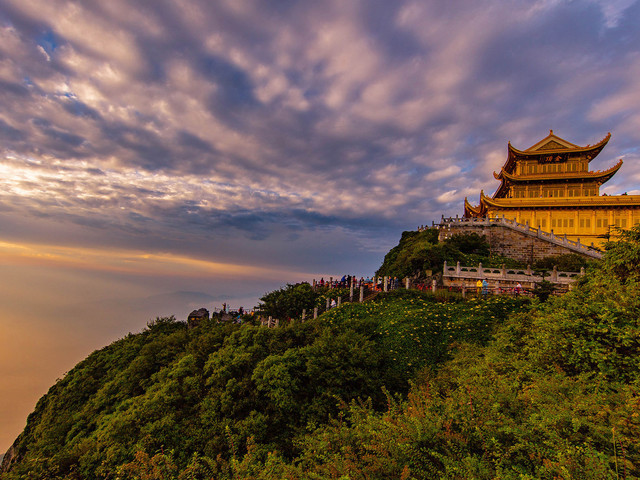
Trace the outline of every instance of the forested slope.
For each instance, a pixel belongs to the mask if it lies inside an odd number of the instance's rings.
[[[206,479],[210,478],[259,479],[418,479],[425,478],[496,479],[599,479],[640,478],[640,227],[635,228],[610,247],[599,266],[591,268],[570,293],[541,303],[506,297],[443,304],[430,295],[417,292],[392,293],[365,304],[344,305],[310,321],[277,328],[207,323],[189,331],[183,323],[163,319],[89,356],[42,397],[17,443],[15,461],[1,479]]]
[[[235,459],[243,456],[251,445],[251,458],[263,462],[270,451],[277,451],[281,458],[292,462],[303,450],[301,443],[306,433],[340,416],[341,406],[357,398],[367,402],[375,412],[385,410],[388,394],[407,394],[410,379],[425,366],[435,366],[449,358],[451,341],[487,342],[492,328],[512,311],[521,309],[525,300],[500,298],[470,304],[437,302],[433,296],[416,292],[396,292],[364,304],[344,305],[313,320],[272,329],[261,326],[207,323],[189,331],[184,323],[166,319],[156,321],[140,334],[129,336],[89,356],[57,383],[38,403],[16,445],[14,461],[3,479],[87,478],[141,478],[141,472],[155,462],[167,463],[169,469],[149,478],[173,478],[169,472],[201,471],[186,478],[231,478]]]

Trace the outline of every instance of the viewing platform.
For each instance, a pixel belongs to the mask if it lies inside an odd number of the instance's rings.
[[[525,269],[498,267],[484,267],[481,263],[476,266],[461,266],[459,261],[455,266],[448,265],[445,261],[443,269],[443,284],[447,287],[456,287],[475,288],[478,280],[486,279],[494,287],[510,289],[520,283],[523,288],[534,288],[535,284],[546,280],[567,287],[585,273],[583,268],[578,272],[570,272],[558,271],[555,267],[548,274],[544,274],[540,271],[535,271],[529,266]]]

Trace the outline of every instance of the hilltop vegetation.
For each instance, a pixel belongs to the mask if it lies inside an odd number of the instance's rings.
[[[476,234],[464,235],[455,235],[451,238],[440,242],[438,240],[438,229],[430,228],[422,231],[406,231],[402,233],[399,244],[390,250],[385,257],[382,265],[375,275],[388,276],[400,278],[423,275],[426,270],[436,271],[441,270],[445,261],[450,262],[460,261],[464,264],[475,263],[479,260],[487,263],[490,252],[489,245],[483,237]]]
[[[419,277],[424,276],[426,271],[438,272],[442,270],[445,261],[451,265],[459,261],[463,265],[476,265],[481,262],[485,267],[499,267],[504,265],[508,268],[525,268],[526,265],[511,258],[491,253],[490,245],[484,237],[475,233],[467,234],[456,234],[442,241],[437,240],[439,231],[435,228],[429,228],[422,231],[403,231],[398,245],[390,250],[385,257],[383,263],[375,274],[379,276],[388,276],[401,278],[408,277]],[[552,270],[555,265],[561,271],[579,271],[581,267],[586,267],[589,262],[582,256],[575,254],[563,254],[545,258],[535,262],[532,266],[535,270]]]
[[[344,305],[311,321],[275,328],[208,323],[192,330],[172,319],[159,319],[138,335],[131,335],[89,356],[60,381],[40,400],[16,446],[16,461],[2,479],[295,479],[420,479],[425,478],[496,479],[597,479],[640,478],[640,248],[640,226],[609,246],[603,262],[589,270],[570,293],[544,302],[505,297],[444,303],[423,292],[394,292],[364,304]]]
[[[437,303],[432,295],[401,291],[365,304],[344,305],[314,320],[273,329],[258,326],[208,323],[189,331],[184,323],[160,318],[140,334],[131,335],[89,356],[62,379],[39,402],[17,444],[17,463],[2,479],[89,478],[142,478],[140,472],[160,459],[153,456],[163,451],[162,462],[175,466],[178,472],[192,467],[209,473],[190,478],[232,477],[234,456],[245,455],[250,444],[251,458],[258,462],[266,460],[268,452],[275,451],[284,459],[293,460],[302,452],[300,443],[309,429],[315,429],[340,415],[340,406],[359,398],[376,411],[384,411],[388,394],[407,394],[410,380],[425,366],[434,367],[449,358],[451,341],[487,342],[491,329],[511,311],[518,310],[527,302],[520,299],[499,298],[473,304]],[[156,478],[173,478],[165,473]]]

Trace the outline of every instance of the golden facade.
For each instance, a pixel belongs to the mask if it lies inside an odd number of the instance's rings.
[[[600,246],[610,237],[616,236],[614,227],[625,229],[640,222],[640,195],[599,195],[600,186],[610,179],[622,166],[622,160],[604,171],[589,171],[589,164],[602,150],[610,139],[610,134],[593,146],[580,147],[560,138],[551,131],[549,135],[531,147],[523,151],[515,148],[509,142],[507,159],[499,173],[494,172],[494,177],[501,183],[491,198],[480,192],[480,205],[472,206],[465,197],[464,217],[503,216],[558,235],[565,235],[570,239]]]

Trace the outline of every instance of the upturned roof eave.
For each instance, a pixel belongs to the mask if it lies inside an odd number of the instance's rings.
[[[522,183],[536,181],[546,181],[579,180],[583,179],[596,180],[601,180],[601,183],[606,183],[621,167],[623,162],[621,158],[615,165],[608,169],[603,171],[557,173],[534,175],[518,175],[512,174],[502,169],[498,175],[494,173],[494,177],[501,180],[506,184],[505,180],[511,183]]]
[[[635,206],[640,208],[640,195],[620,195],[584,197],[556,197],[504,199],[506,198],[492,199],[481,193],[481,202],[485,207],[510,208],[540,208],[551,207],[556,208],[569,207],[573,208],[578,207],[588,208],[605,207],[626,207]]]
[[[465,196],[464,205],[464,215],[466,218],[471,217],[477,217],[484,216],[483,211],[483,206],[481,202],[478,206],[471,205]],[[481,194],[482,196],[482,191]]]
[[[609,131],[606,136],[599,142],[595,144],[582,147],[579,146],[555,149],[541,150],[520,150],[512,146],[510,142],[508,144],[509,149],[515,153],[515,154],[527,157],[545,155],[560,153],[584,153],[591,152],[593,153],[598,152],[591,158],[594,158],[607,144],[611,137],[611,133]],[[565,139],[561,139],[567,143]],[[542,143],[541,140],[538,144]]]
[[[574,148],[569,147],[560,149],[540,150],[520,150],[514,147],[509,140],[508,145],[508,152],[507,159],[502,168],[507,171],[510,171],[513,164],[515,163],[516,157],[532,157],[544,155],[550,155],[562,153],[576,154],[585,153],[590,153],[589,158],[589,162],[599,154],[611,138],[611,134],[609,131],[606,136],[599,142],[593,145],[582,147],[577,146]],[[561,138],[551,134],[534,145],[538,145],[552,136],[559,138]],[[561,140],[568,144],[573,145],[562,138]]]

